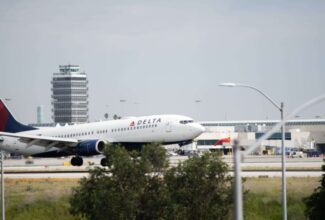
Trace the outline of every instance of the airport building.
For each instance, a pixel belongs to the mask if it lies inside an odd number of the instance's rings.
[[[84,123],[88,121],[88,82],[87,78],[86,73],[80,71],[79,65],[59,65],[59,73],[54,73],[52,80],[52,105],[53,119],[55,123],[65,124],[78,123]]]
[[[198,150],[215,150],[223,152],[225,154],[231,153],[231,148],[229,140],[239,139],[243,146],[249,146],[280,121],[269,121],[212,121],[200,122],[207,130],[195,140],[193,144],[193,149]],[[291,120],[286,123],[285,128],[285,143],[286,151],[290,151],[294,149],[319,150],[324,152],[325,146],[325,119],[303,119],[298,120]],[[281,150],[281,131],[272,135],[269,139],[264,141],[256,154],[280,154]]]
[[[43,105],[39,105],[41,106],[37,106],[37,124],[41,124],[44,123],[43,118]]]

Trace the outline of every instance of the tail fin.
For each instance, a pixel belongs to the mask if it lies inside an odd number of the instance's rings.
[[[31,130],[35,130],[36,128],[30,126],[24,125],[16,121],[15,119],[9,111],[2,99],[0,99],[0,131],[5,132],[13,133]]]

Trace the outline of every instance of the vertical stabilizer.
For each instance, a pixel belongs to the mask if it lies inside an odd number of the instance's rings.
[[[2,132],[6,132],[13,133],[31,130],[35,130],[36,128],[30,126],[24,125],[18,122],[12,115],[5,104],[1,98],[0,100],[0,131]]]

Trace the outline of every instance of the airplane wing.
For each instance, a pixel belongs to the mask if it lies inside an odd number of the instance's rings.
[[[18,138],[21,142],[25,143],[29,146],[34,145],[42,146],[47,148],[52,147],[64,148],[68,147],[72,147],[77,146],[75,145],[82,141],[81,140],[68,138],[59,138],[46,136],[42,136],[25,134],[16,133],[0,132],[0,137],[3,136]]]

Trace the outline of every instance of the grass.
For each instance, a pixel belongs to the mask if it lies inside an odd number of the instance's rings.
[[[5,181],[6,209],[6,219],[28,220],[47,219],[51,220],[64,219],[74,219],[74,217],[69,214],[69,197],[73,187],[78,185],[78,179],[9,179]]]
[[[249,192],[245,195],[244,208],[245,219],[258,220],[266,220],[281,219],[282,214],[281,191],[281,178],[247,178],[245,184],[245,189]],[[302,200],[305,197],[309,196],[313,191],[319,184],[320,178],[311,177],[299,178],[287,178],[287,203],[288,219],[300,220],[301,219],[306,219],[304,215],[305,206]]]
[[[6,182],[6,219],[29,220],[47,219],[52,220],[65,219],[69,220],[75,218],[69,214],[69,197],[71,194],[72,188],[78,185],[78,179],[8,179]],[[281,219],[281,178],[247,178],[244,184],[244,190],[249,192],[244,196],[244,209],[245,219],[255,220],[272,219]],[[305,219],[304,214],[304,205],[301,198],[309,196],[318,185],[320,178],[309,177],[303,178],[287,178],[288,219]]]

